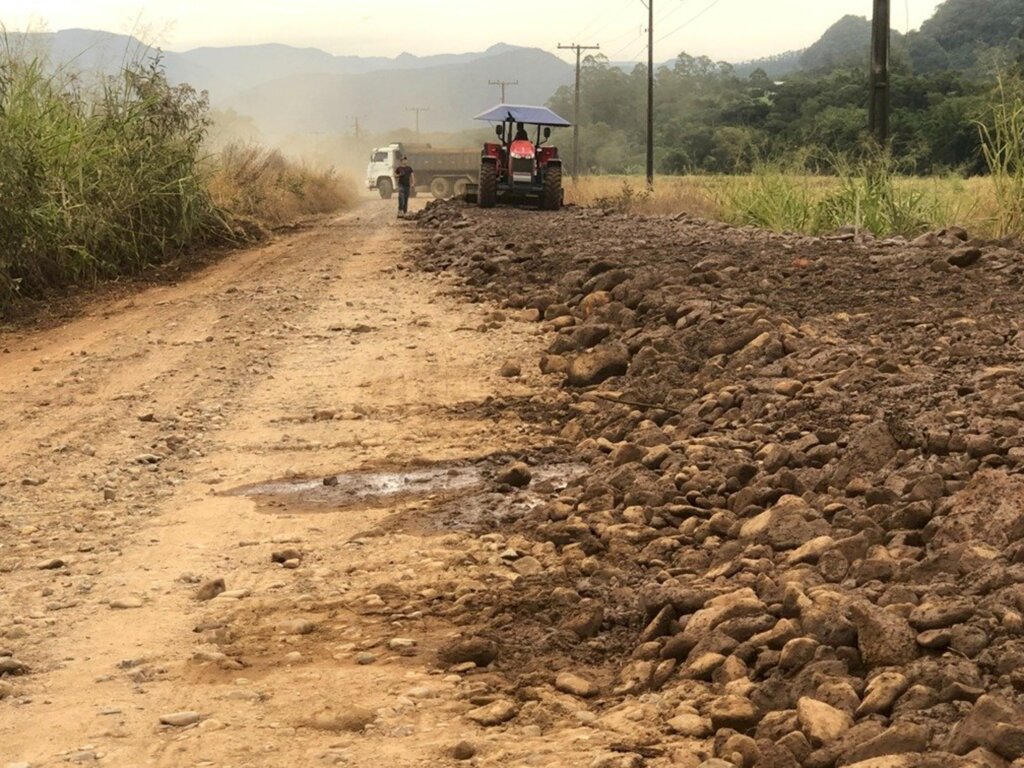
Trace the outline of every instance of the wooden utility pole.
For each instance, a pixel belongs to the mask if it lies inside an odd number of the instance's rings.
[[[407,112],[416,112],[416,127],[415,129],[417,136],[420,132],[420,116],[421,112],[429,112],[430,108],[414,107],[409,108],[405,108]]]
[[[499,86],[501,90],[501,103],[506,104],[506,86],[515,86],[519,85],[519,81],[490,80],[488,85]]]
[[[879,144],[884,147],[888,143],[890,124],[889,53],[890,49],[890,32],[891,0],[874,0],[874,11],[872,32],[869,119],[871,132]]]
[[[647,117],[647,184],[649,189],[653,189],[654,183],[654,10],[653,5],[655,0],[646,0],[649,13],[648,34],[648,94]]]
[[[362,126],[360,121],[361,117],[360,116],[353,116],[352,118],[354,125],[354,136],[357,141],[361,138]],[[364,115],[361,119],[365,119]]]
[[[573,180],[577,180],[579,175],[579,141],[580,119],[580,92],[581,70],[581,52],[585,50],[600,50],[600,45],[587,46],[574,43],[570,45],[558,45],[559,50],[575,50],[576,54],[574,105],[573,134],[573,152],[572,175]]]

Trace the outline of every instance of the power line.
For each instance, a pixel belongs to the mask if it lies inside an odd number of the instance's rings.
[[[618,23],[621,19],[627,15],[626,12],[615,17],[615,19],[599,28],[590,35],[593,38],[598,37],[602,32]],[[635,6],[634,1],[630,0],[628,14],[632,15],[635,11]]]
[[[610,61],[614,61],[622,52],[633,47],[645,34],[646,30],[643,30],[638,33],[625,45],[608,57]]]
[[[677,33],[691,24],[703,16],[710,11],[722,1],[720,0],[711,0],[713,1],[701,11],[679,26],[657,40],[656,42],[661,42]]]
[[[657,22],[660,25],[665,23],[680,10],[685,7],[686,0],[682,0],[673,8],[672,8],[660,18]]]
[[[614,13],[615,9],[614,6],[609,6],[604,9],[604,12],[596,14],[587,24],[588,25],[578,32],[575,36],[578,40],[594,28],[594,26],[606,18],[607,18],[609,13]]]

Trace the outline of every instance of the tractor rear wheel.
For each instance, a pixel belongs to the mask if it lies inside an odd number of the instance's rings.
[[[497,168],[495,163],[489,162],[484,162],[481,166],[479,180],[478,202],[480,208],[493,208],[497,200]]]
[[[559,210],[562,205],[562,170],[560,166],[552,166],[547,169],[544,177],[543,192],[541,203],[541,207],[546,210]]]
[[[430,188],[431,192],[436,199],[443,199],[448,197],[451,193],[451,185],[449,179],[442,177],[436,177],[431,181]]]
[[[387,200],[391,198],[394,190],[393,185],[390,179],[385,178],[378,181],[378,189],[381,199]]]

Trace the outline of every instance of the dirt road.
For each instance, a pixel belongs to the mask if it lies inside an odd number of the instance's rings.
[[[353,213],[224,261],[182,284],[104,305],[60,330],[0,336],[0,765],[213,766],[519,766],[613,768],[1013,768],[1024,764],[1024,258],[1019,242],[973,239],[959,228],[884,242],[852,231],[821,239],[779,235],[680,216],[646,217],[572,207],[558,214],[443,204],[410,222],[394,220],[391,207],[369,201]]]
[[[235,254],[184,283],[97,307],[62,328],[0,336],[0,660],[28,666],[27,674],[0,677],[0,765],[216,766],[435,765],[448,763],[453,745],[466,738],[480,748],[482,765],[543,752],[537,727],[489,748],[461,715],[482,701],[479,681],[438,668],[433,651],[454,629],[421,609],[440,589],[470,594],[487,581],[518,578],[498,555],[510,544],[501,535],[480,539],[461,530],[459,515],[490,510],[459,502],[465,490],[486,486],[490,467],[464,463],[533,444],[535,430],[488,398],[529,398],[537,377],[502,378],[498,371],[509,358],[535,359],[541,340],[536,325],[446,296],[447,282],[409,269],[403,262],[413,224],[395,220],[391,205],[367,201],[358,210],[255,250]],[[306,493],[246,495],[232,489],[297,477],[311,478]],[[338,474],[385,467],[383,475],[351,478]],[[393,471],[421,464],[408,478]]]

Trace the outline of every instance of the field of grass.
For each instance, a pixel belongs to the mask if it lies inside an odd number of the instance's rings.
[[[821,176],[790,173],[769,167],[747,176],[657,176],[653,192],[648,192],[643,176],[593,176],[567,183],[566,201],[641,213],[670,215],[684,212],[701,217],[738,224],[753,224],[775,230],[819,234],[847,225],[874,230],[867,216],[873,194],[867,189],[855,189],[851,186],[865,181],[854,176]],[[913,234],[958,224],[979,235],[1003,235],[996,185],[991,177],[964,178],[954,177],[891,177],[892,210],[912,214],[878,226],[878,234]],[[848,202],[849,219],[819,216],[823,207],[836,200]],[[857,197],[863,202],[858,212]]]

